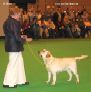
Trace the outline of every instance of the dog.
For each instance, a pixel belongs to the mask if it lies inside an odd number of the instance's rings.
[[[68,82],[69,81],[71,81],[72,77],[72,72],[74,74],[76,78],[76,82],[79,83],[79,76],[77,72],[77,68],[76,61],[79,60],[84,59],[88,57],[88,55],[82,55],[79,57],[71,57],[59,58],[53,57],[53,56],[50,51],[49,51],[45,49],[44,49],[39,52],[39,53],[43,60],[45,65],[48,72],[48,80],[45,82],[49,83],[51,80],[52,75],[53,77],[53,79],[51,85],[55,85],[56,81],[56,73],[58,72],[67,71],[67,72],[69,76]]]

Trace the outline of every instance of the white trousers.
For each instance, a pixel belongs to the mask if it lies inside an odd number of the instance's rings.
[[[14,87],[14,85],[20,84],[24,84],[26,82],[26,78],[25,73],[23,60],[22,53],[20,52],[9,52],[9,61],[6,71],[4,79],[3,85],[9,85],[9,87]]]

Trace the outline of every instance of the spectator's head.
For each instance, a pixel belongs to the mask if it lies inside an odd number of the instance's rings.
[[[51,18],[49,18],[48,21],[49,23],[52,22]]]

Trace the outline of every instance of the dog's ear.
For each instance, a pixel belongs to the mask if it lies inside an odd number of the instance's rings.
[[[38,51],[38,54],[40,54],[40,51]]]
[[[47,53],[46,58],[50,58],[51,56],[51,54],[49,53]]]

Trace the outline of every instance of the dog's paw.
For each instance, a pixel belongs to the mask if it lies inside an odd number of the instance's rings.
[[[50,84],[53,86],[56,84],[53,82]]]
[[[47,85],[50,81],[45,81]]]
[[[81,81],[76,81],[76,84],[79,84],[80,82]]]
[[[69,82],[72,80],[70,79],[66,80]]]

